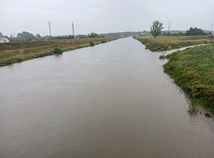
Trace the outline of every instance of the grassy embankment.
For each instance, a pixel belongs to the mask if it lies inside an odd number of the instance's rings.
[[[188,46],[202,44],[212,43],[214,41],[205,36],[161,36],[156,38],[149,36],[135,36],[134,38],[138,40],[146,46],[146,48],[152,51],[164,51],[169,50],[176,49]]]
[[[214,44],[207,44],[209,45],[199,46],[194,48],[190,48],[183,51],[179,51],[171,54],[166,57],[170,60],[164,65],[164,71],[168,74],[174,79],[175,83],[179,86],[188,94],[192,101],[192,105],[203,105],[206,109],[212,113],[214,113]],[[141,42],[146,45],[146,47],[152,51],[158,51],[169,50],[182,47],[199,44],[206,43],[214,43],[214,40],[209,39],[209,38],[204,36],[198,37],[182,36],[184,37],[159,37],[155,39],[151,37],[135,37]],[[160,56],[163,58],[165,56]]]
[[[187,49],[183,51],[179,51],[167,56],[169,60],[164,66],[164,71],[168,74],[174,79],[176,84],[182,88],[190,97],[192,100],[193,105],[197,105],[198,104],[202,105],[209,111],[213,113],[214,113],[214,44],[209,44],[209,45],[192,48]]]
[[[54,54],[54,48],[60,48],[63,52],[80,48],[91,46],[91,43],[95,44],[94,45],[107,42],[115,39],[111,38],[89,38],[87,39],[82,39],[62,40],[58,40],[38,41],[24,42],[4,43],[0,44],[0,66],[3,66],[15,63],[20,62],[34,58],[36,58]]]

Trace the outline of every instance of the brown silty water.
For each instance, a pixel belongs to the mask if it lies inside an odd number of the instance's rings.
[[[148,50],[139,42],[131,38],[125,38],[96,46],[67,52],[60,56],[51,56],[27,61],[9,66],[0,67],[0,158],[116,158],[213,158],[214,146],[214,122],[203,115],[198,114],[193,116],[188,113],[188,109],[189,105],[188,100],[182,90],[174,84],[172,80],[163,72],[162,66],[166,61],[159,60],[160,53],[153,53]]]

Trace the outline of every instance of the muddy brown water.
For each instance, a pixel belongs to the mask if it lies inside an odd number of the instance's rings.
[[[188,100],[182,90],[174,84],[172,80],[163,72],[162,66],[166,61],[159,59],[160,53],[152,53],[148,50],[139,42],[131,38],[126,38],[93,47],[67,52],[60,56],[51,56],[27,61],[9,66],[0,68],[0,158],[120,158],[214,158],[214,123],[212,119],[206,118],[203,114],[191,115],[188,112],[189,105]]]

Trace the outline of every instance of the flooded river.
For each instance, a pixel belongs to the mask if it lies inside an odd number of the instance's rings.
[[[0,70],[0,158],[214,158],[214,123],[212,119],[206,118],[203,114],[191,115],[188,112],[188,100],[181,89],[175,85],[171,79],[163,72],[162,66],[165,61],[159,59],[160,53],[153,53],[148,50],[139,42],[131,38],[125,38],[88,48],[67,52],[60,56],[50,56],[31,60],[9,66],[1,67]]]

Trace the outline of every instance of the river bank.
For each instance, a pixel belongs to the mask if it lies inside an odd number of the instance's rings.
[[[211,43],[214,43],[214,41],[208,37],[206,36],[161,36],[156,38],[149,36],[135,36],[134,38],[138,40],[143,44],[147,47],[146,48],[152,51],[165,51],[174,49],[178,49],[183,47],[195,45]]]
[[[114,38],[89,38],[85,39],[81,39],[63,40],[54,40],[38,41],[22,42],[10,43],[6,43],[0,44],[0,66],[10,65],[11,64],[35,58],[42,57],[54,54],[53,50],[55,49],[53,48],[60,48],[63,52],[77,49],[90,46],[90,42],[92,42],[96,45],[102,43],[108,42],[116,39]]]
[[[167,55],[168,62],[164,65],[164,70],[168,75],[169,73],[170,77],[174,79],[175,83],[183,89],[188,95],[191,99],[193,105],[203,105],[203,107],[207,110],[212,113],[214,113],[214,57],[214,44],[209,44],[211,45],[208,45],[197,47],[187,49],[183,51],[174,52],[174,53]]]
[[[214,114],[214,63],[213,65],[214,59],[214,44],[209,44],[203,45],[193,47],[178,51],[173,52],[167,56],[161,55],[159,59],[167,58],[168,62],[164,66],[164,72],[168,74],[174,80],[176,84],[184,90],[191,100],[194,107],[200,105],[204,107],[210,113]],[[200,44],[213,43],[213,40],[208,39],[204,36],[200,37],[192,37],[159,37],[159,39],[155,39],[150,37],[144,37],[140,38],[140,37],[134,38],[145,44],[148,49],[152,51],[170,50],[184,46],[196,44]]]

